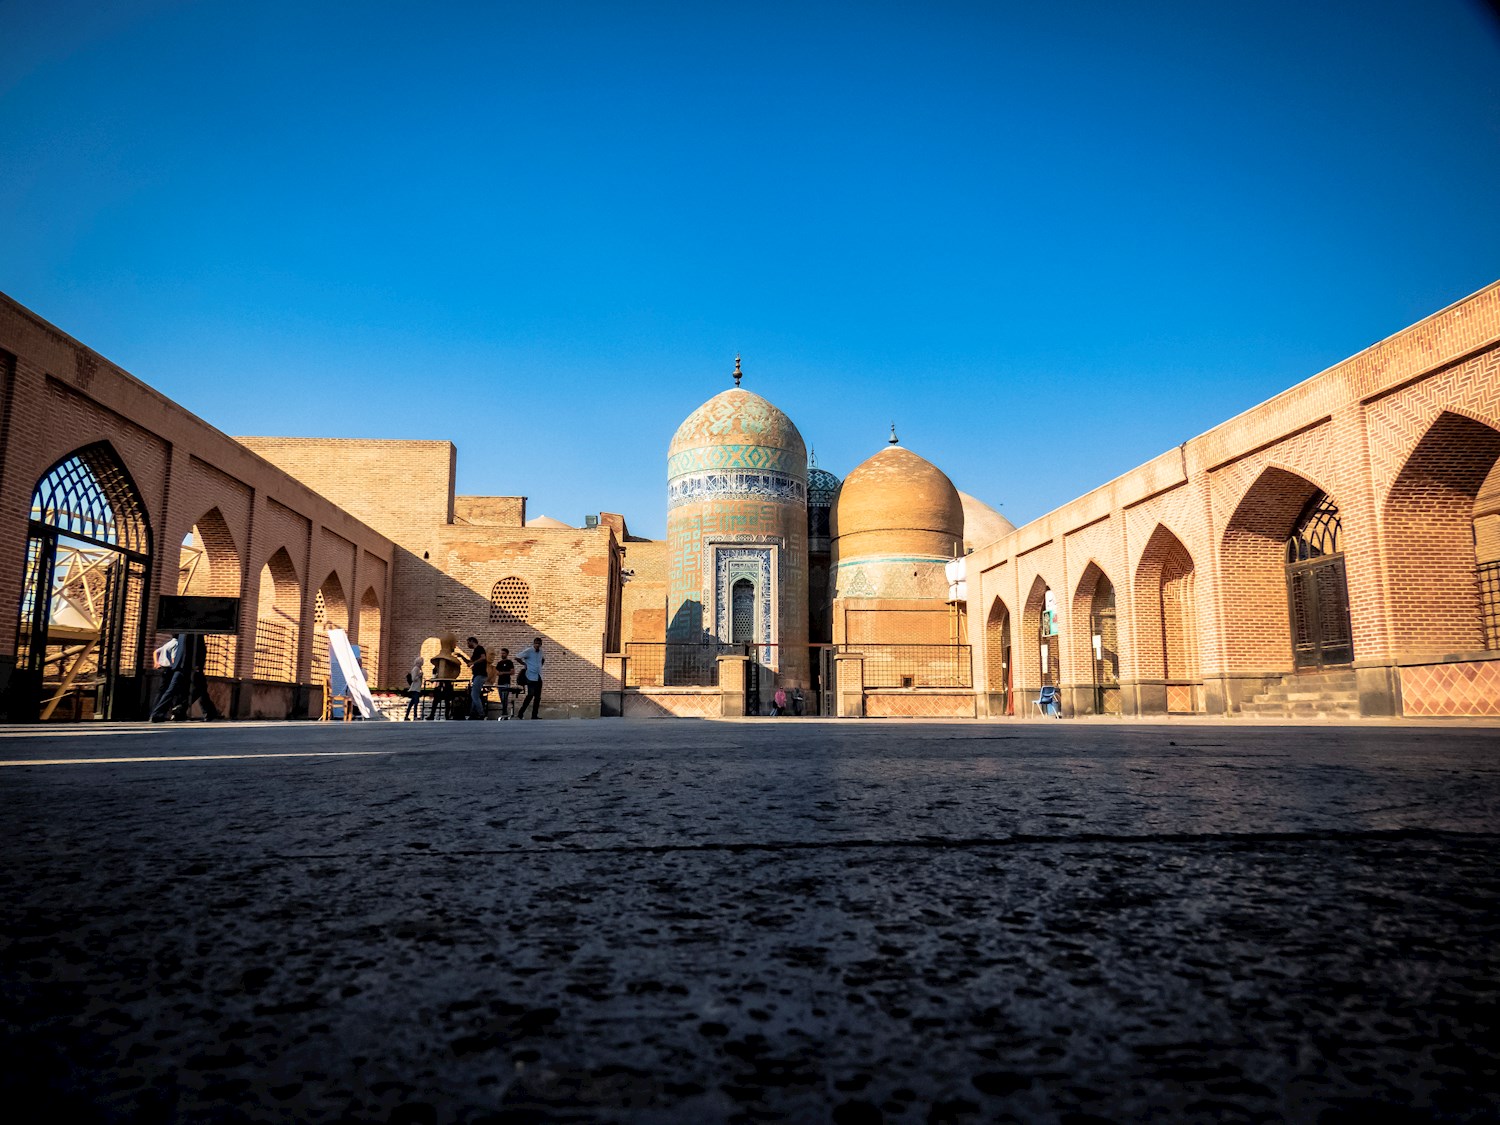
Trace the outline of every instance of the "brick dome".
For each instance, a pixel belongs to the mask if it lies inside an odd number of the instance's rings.
[[[846,476],[834,506],[832,531],[841,560],[886,556],[915,555],[951,558],[963,540],[964,512],[960,495],[948,477],[934,465],[905,448],[893,443],[858,466]]]

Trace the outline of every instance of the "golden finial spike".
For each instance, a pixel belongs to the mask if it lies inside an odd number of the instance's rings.
[[[735,369],[733,374],[735,385],[738,389],[742,378],[741,361],[741,357],[737,354],[735,360]]]

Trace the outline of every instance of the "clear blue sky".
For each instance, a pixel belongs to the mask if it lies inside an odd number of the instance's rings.
[[[0,1],[0,288],[227,432],[453,439],[461,492],[529,495],[531,512],[579,523],[587,511],[620,510],[639,533],[665,530],[665,449],[679,420],[728,381],[738,351],[752,388],[790,413],[823,465],[841,475],[882,446],[893,417],[906,444],[1021,524],[1500,277],[1500,26],[1478,0],[1186,3],[347,4]]]

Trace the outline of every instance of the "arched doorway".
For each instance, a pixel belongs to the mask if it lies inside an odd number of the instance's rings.
[[[1061,677],[1061,630],[1055,594],[1042,577],[1038,575],[1034,580],[1026,601],[1022,619],[1023,658],[1018,677],[1017,688],[1034,689],[1044,686],[1059,686]]]
[[[1119,637],[1115,590],[1107,575],[1095,563],[1090,563],[1080,581],[1075,600],[1075,618],[1089,621],[1088,643],[1093,685],[1093,711],[1097,714],[1120,714],[1121,709]]]
[[[83,448],[54,464],[40,479],[32,496],[9,716],[18,720],[67,720],[138,717],[141,709],[146,592],[151,556],[151,530],[138,490],[111,445],[103,441]]]
[[[1345,564],[1341,541],[1341,522],[1338,508],[1326,494],[1319,493],[1310,500],[1299,517],[1286,546],[1286,573],[1293,654],[1296,669],[1315,669],[1352,663],[1353,655]]]
[[[1195,566],[1191,555],[1175,534],[1159,523],[1147,543],[1135,573],[1136,628],[1133,634],[1133,652],[1143,680],[1162,679],[1165,694],[1149,707],[1143,685],[1143,710],[1165,709],[1168,713],[1196,712],[1201,709],[1195,589]]]
[[[1227,707],[1231,710],[1286,673],[1347,664],[1353,655],[1349,600],[1344,575],[1343,530],[1336,496],[1311,479],[1275,466],[1267,466],[1243,494],[1223,530],[1216,570],[1227,621],[1219,631]],[[1316,590],[1316,602],[1307,595]]]
[[[1010,613],[1003,601],[997,597],[993,603],[986,622],[986,680],[991,702],[989,711],[993,715],[1014,715]]]

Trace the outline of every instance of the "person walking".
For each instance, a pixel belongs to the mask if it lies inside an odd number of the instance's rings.
[[[515,663],[510,657],[508,648],[502,647],[499,658],[496,663],[497,686],[501,707],[500,720],[507,720],[511,717],[512,703],[512,678],[515,671]]]
[[[489,670],[487,652],[475,637],[466,638],[471,653],[465,659],[469,665],[471,674],[469,719],[484,720],[486,711],[486,699],[485,692],[488,682]]]
[[[419,655],[407,675],[409,701],[404,717],[406,721],[421,720],[421,708],[420,704],[424,678],[424,659]]]
[[[218,721],[222,715],[208,694],[205,671],[207,654],[206,641],[201,634],[183,633],[178,635],[168,683],[150,716],[151,722],[159,722],[169,718],[175,721],[183,720],[194,703],[198,703],[202,709],[204,721]]]
[[[542,638],[535,637],[532,648],[520,654],[519,658],[525,670],[526,680],[526,693],[521,703],[517,718],[524,718],[528,704],[531,708],[533,721],[537,720],[542,687],[542,670],[545,658],[542,652]]]

